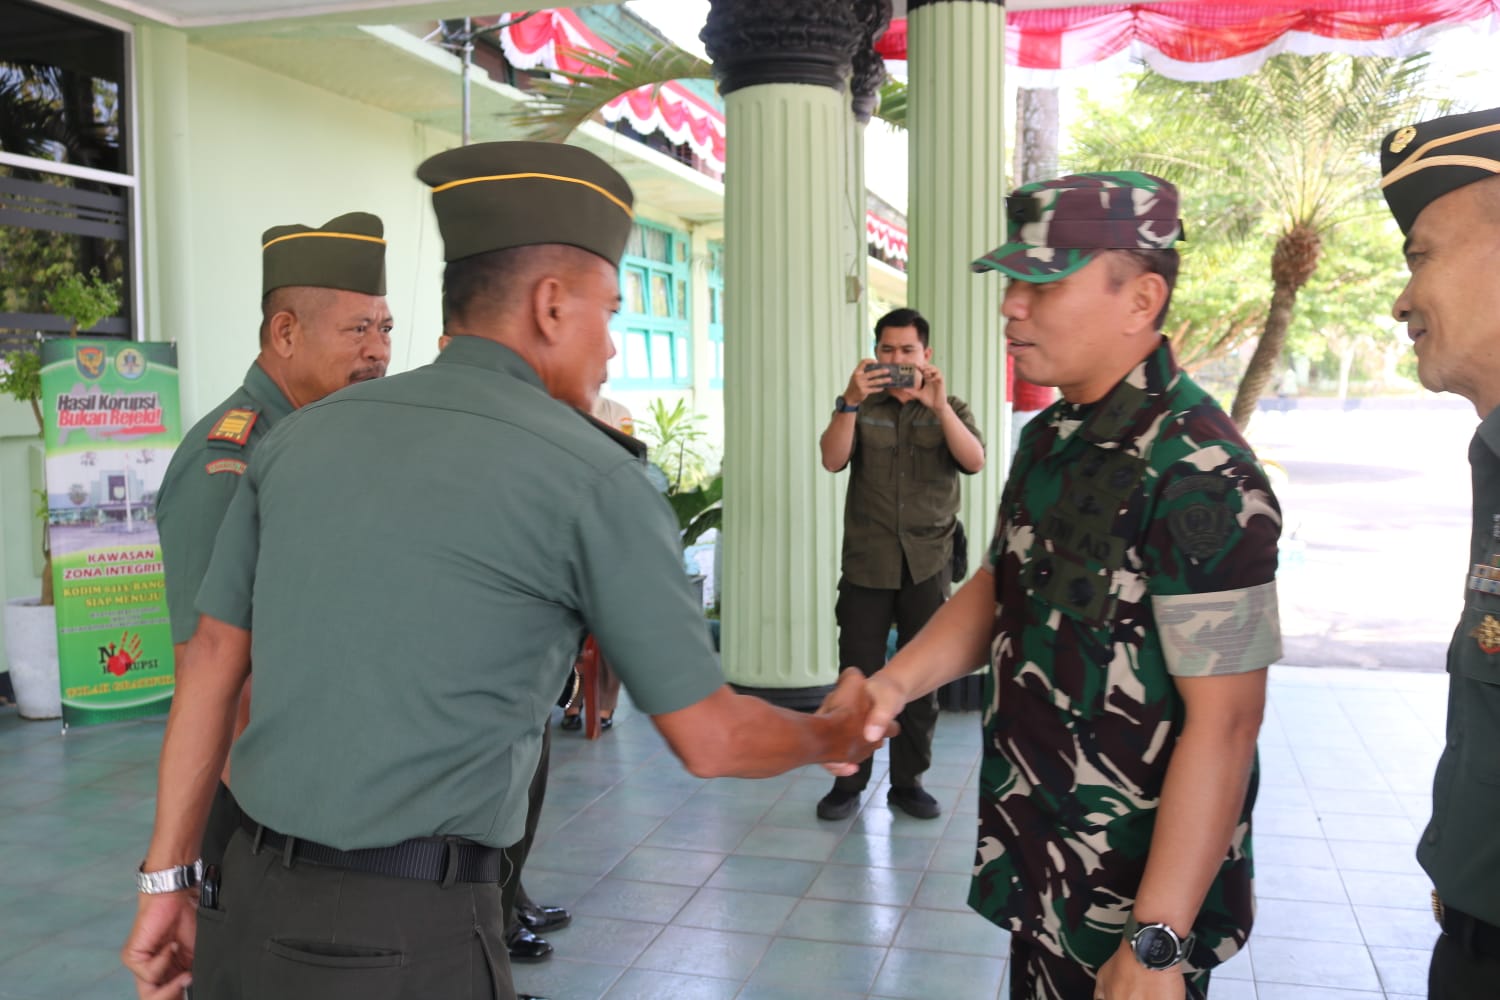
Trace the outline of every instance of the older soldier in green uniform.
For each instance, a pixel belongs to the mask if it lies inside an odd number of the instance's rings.
[[[386,304],[385,245],[382,220],[370,213],[343,214],[318,228],[297,224],[272,227],[262,237],[263,287],[259,353],[240,387],[188,431],[165,472],[156,511],[164,562],[166,591],[177,665],[182,670],[184,649],[197,624],[195,602],[220,525],[253,451],[275,424],[296,409],[349,384],[383,376],[390,358],[391,316]],[[203,851],[208,861],[218,861],[233,830],[236,814],[228,789],[220,786]],[[237,730],[243,728],[249,699],[244,698]]]
[[[1464,607],[1446,657],[1450,682],[1446,744],[1435,774],[1432,817],[1417,847],[1417,858],[1434,883],[1433,910],[1441,928],[1429,968],[1429,997],[1433,1000],[1491,1000],[1500,990],[1500,715],[1500,353],[1500,117],[1500,108],[1436,119],[1395,129],[1382,143],[1382,190],[1405,239],[1403,250],[1411,277],[1393,307],[1394,318],[1405,323],[1416,354],[1420,382],[1431,391],[1456,393],[1471,401],[1482,420],[1469,446],[1473,491],[1473,515]]]
[[[608,324],[619,303],[617,267],[632,221],[632,191],[618,172],[582,148],[546,143],[489,143],[448,151],[425,161],[418,176],[431,187],[448,263],[444,277],[445,332],[455,339],[431,366],[344,390],[287,418],[256,452],[227,514],[197,603],[201,616],[163,746],[156,827],[145,861],[138,919],[123,954],[143,998],[174,998],[191,977],[198,999],[512,998],[499,883],[499,850],[521,838],[544,726],[587,631],[594,635],[639,705],[694,775],[770,776],[813,761],[861,761],[879,745],[861,736],[870,706],[859,672],[846,671],[826,712],[804,716],[731,691],[719,671],[697,600],[683,571],[676,521],[636,460],[586,418],[614,350]],[[256,709],[234,751],[234,786],[247,818],[230,843],[220,879],[206,876],[197,906],[186,892],[213,784],[229,742],[234,698],[254,659]],[[618,585],[624,566],[641,585]]]
[[[879,727],[912,697],[934,689],[989,655],[977,855],[969,905],[1012,933],[1011,996],[1016,1000],[1176,998],[1207,988],[1208,972],[1244,945],[1252,920],[1250,821],[1256,786],[1256,740],[1264,704],[1266,667],[1281,655],[1274,579],[1280,510],[1250,449],[1220,407],[1179,369],[1161,330],[1177,271],[1178,198],[1172,186],[1147,174],[1121,173],[1075,175],[1021,187],[1007,199],[1009,241],[974,264],[1010,277],[1003,302],[1008,350],[1022,379],[1060,388],[1063,398],[1027,425],[1002,500],[987,564],[869,685],[880,707],[870,721]]]

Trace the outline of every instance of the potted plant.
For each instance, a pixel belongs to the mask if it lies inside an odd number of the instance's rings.
[[[5,607],[5,651],[18,709],[24,719],[52,719],[62,715],[51,556],[47,530],[48,502],[45,488],[40,492],[37,514],[43,522],[42,537],[43,565],[40,596],[7,600]],[[120,304],[120,282],[101,280],[96,268],[85,277],[65,263],[48,270],[55,283],[45,298],[52,313],[69,319],[73,337],[118,311]],[[45,435],[41,403],[41,359],[39,349],[9,351],[0,363],[0,392],[29,405],[36,420],[39,439]]]

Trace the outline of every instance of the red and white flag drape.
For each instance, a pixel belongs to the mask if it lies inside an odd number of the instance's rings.
[[[1331,51],[1357,55],[1405,56],[1421,50],[1428,33],[1457,25],[1470,24],[1492,33],[1500,29],[1500,0],[1301,0],[1297,2],[1202,2],[1140,3],[1006,11],[1005,62],[1018,71],[1025,86],[1056,85],[1055,73],[1092,64],[1126,52],[1160,74],[1176,79],[1200,81],[1226,79],[1253,72],[1270,56],[1283,52],[1306,54]],[[907,22],[898,19],[875,46],[888,59],[906,59]]]

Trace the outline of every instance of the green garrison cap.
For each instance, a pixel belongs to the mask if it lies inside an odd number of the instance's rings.
[[[355,212],[336,217],[317,229],[298,224],[273,227],[263,234],[263,296],[278,288],[289,286],[325,287],[379,296],[386,295],[385,250],[382,221],[371,213]]]
[[[1408,233],[1422,210],[1434,200],[1465,185],[1500,174],[1500,108],[1438,118],[1397,129],[1385,137],[1381,145],[1382,191],[1391,211],[1403,233]]]
[[[1058,280],[1079,270],[1099,251],[1109,249],[1168,249],[1184,236],[1176,188],[1167,181],[1145,173],[1124,171],[1077,174],[1021,186],[1007,198],[1007,242],[971,264],[974,272],[997,270],[1020,281],[1043,283]]]
[[[433,204],[445,248],[444,260],[450,262],[486,252],[540,244],[566,244],[590,251],[618,266],[633,223],[633,192],[622,176],[598,156],[577,146],[536,141],[486,142],[449,150],[429,158],[418,167],[417,177],[433,189]]]

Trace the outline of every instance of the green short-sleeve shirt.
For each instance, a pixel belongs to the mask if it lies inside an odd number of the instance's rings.
[[[253,632],[255,711],[232,753],[236,795],[249,816],[277,830],[346,849],[389,845],[416,836],[454,835],[498,847],[519,841],[545,722],[587,631],[593,633],[639,707],[653,715],[692,706],[724,684],[699,605],[684,572],[676,521],[637,460],[578,412],[546,395],[535,372],[514,352],[491,341],[461,336],[430,366],[343,390],[290,416],[258,450],[225,519],[198,602],[199,611]]]
[[[168,465],[156,502],[156,516],[164,564],[166,590],[173,643],[186,643],[197,626],[196,599],[221,522],[253,451],[275,423],[295,409],[257,362],[248,371],[241,387],[189,429]],[[228,416],[233,410],[254,415]]]

